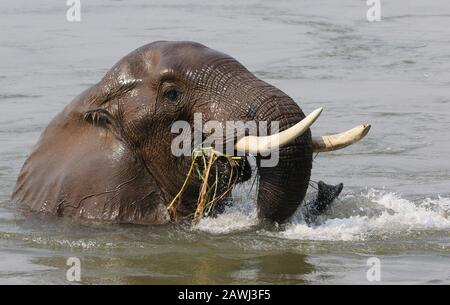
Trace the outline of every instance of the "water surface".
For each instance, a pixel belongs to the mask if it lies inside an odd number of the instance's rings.
[[[378,257],[381,261],[382,283],[450,283],[450,165],[448,158],[450,147],[449,119],[450,105],[450,6],[447,1],[382,1],[382,22],[367,23],[365,1],[335,1],[315,0],[293,1],[132,1],[82,0],[82,23],[68,23],[65,18],[65,1],[47,1],[2,0],[0,11],[0,283],[66,283],[66,258],[76,256],[82,260],[82,283],[359,283],[366,284],[367,258]],[[373,126],[369,136],[357,145],[341,151],[318,155],[314,163],[312,179],[345,184],[344,193],[323,218],[323,225],[313,228],[306,226],[297,212],[285,226],[269,227],[257,224],[252,192],[245,186],[235,191],[237,204],[217,219],[206,219],[196,226],[173,226],[159,227],[73,224],[65,220],[26,218],[16,212],[9,200],[20,167],[48,121],[79,93],[99,80],[112,65],[131,50],[155,40],[193,40],[232,55],[261,78],[279,87],[295,99],[307,113],[321,105],[326,109],[312,130],[314,134],[337,132],[368,121]],[[311,188],[308,197],[314,196],[315,189]]]

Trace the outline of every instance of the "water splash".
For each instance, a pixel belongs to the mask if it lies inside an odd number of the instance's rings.
[[[372,190],[358,195],[350,194],[342,196],[325,215],[321,216],[321,224],[313,227],[308,226],[304,221],[300,211],[296,213],[283,229],[277,232],[263,230],[258,233],[280,238],[302,240],[339,241],[353,241],[373,239],[387,239],[394,236],[410,234],[423,231],[438,231],[450,229],[450,198],[440,197],[436,199],[429,198],[419,201],[412,201],[402,198],[398,194]],[[207,218],[201,221],[195,228],[199,230],[215,234],[219,234],[250,230],[257,222],[255,209],[253,204],[247,202],[237,209],[232,207],[222,215],[216,218]]]
[[[195,229],[215,234],[223,234],[240,231],[244,231],[248,230],[253,226],[257,224],[256,213],[246,214],[242,211],[228,211],[216,218],[203,218],[197,226],[195,226]]]

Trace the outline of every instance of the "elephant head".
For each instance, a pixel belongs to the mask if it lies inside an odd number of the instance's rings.
[[[172,123],[179,121],[193,122],[196,113],[201,113],[203,121],[235,121],[278,122],[281,133],[267,137],[243,136],[234,138],[235,150],[255,154],[259,166],[262,159],[261,150],[271,150],[269,143],[275,138],[280,145],[276,167],[258,167],[259,185],[257,204],[259,218],[282,222],[292,215],[305,196],[310,179],[313,151],[327,151],[344,147],[361,138],[367,133],[369,126],[364,125],[340,135],[312,138],[309,127],[320,114],[320,109],[307,118],[296,103],[282,91],[256,77],[232,57],[192,42],[161,42],[148,44],[127,55],[111,68],[100,82],[88,89],[72,101],[47,127],[22,168],[13,197],[22,210],[37,213],[51,214],[86,220],[127,223],[160,224],[169,222],[171,218],[166,207],[183,183],[191,162],[188,157],[175,156],[171,151],[171,144],[176,136],[171,130]],[[193,212],[199,189],[199,180],[189,182],[178,209],[181,215],[188,215]],[[245,161],[240,164],[240,170],[244,171]]]

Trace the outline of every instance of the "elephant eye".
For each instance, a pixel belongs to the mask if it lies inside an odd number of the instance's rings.
[[[176,101],[178,99],[179,95],[179,91],[173,88],[170,89],[164,92],[164,97],[172,101]]]

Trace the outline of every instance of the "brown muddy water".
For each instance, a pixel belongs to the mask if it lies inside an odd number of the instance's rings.
[[[246,283],[295,284],[352,283],[371,284],[366,279],[368,257],[377,257],[381,264],[381,283],[450,283],[450,52],[450,4],[445,0],[421,1],[382,0],[382,20],[373,24],[366,20],[366,1],[345,0],[341,1],[310,0],[298,1],[132,1],[82,0],[82,20],[78,23],[67,23],[65,1],[46,1],[2,0],[0,6],[0,283],[66,283],[66,258],[77,257],[81,259],[82,283],[190,283]],[[236,205],[216,219],[206,219],[196,226],[160,226],[79,225],[56,219],[27,218],[17,213],[9,198],[21,166],[48,121],[81,91],[98,81],[115,62],[133,49],[154,40],[194,40],[234,56],[258,76],[287,92],[308,112],[320,106],[324,107],[324,112],[313,128],[313,133],[328,133],[347,129],[364,122],[372,123],[372,130],[366,139],[346,150],[320,155],[315,159],[312,179],[345,184],[343,194],[323,218],[323,225],[314,228],[308,227],[297,212],[287,224],[277,227],[260,226],[256,221],[253,194],[246,185],[235,191]],[[315,196],[312,188],[307,196]]]

